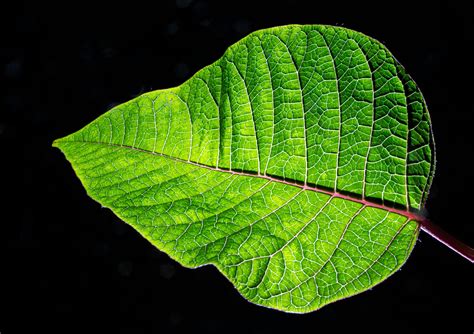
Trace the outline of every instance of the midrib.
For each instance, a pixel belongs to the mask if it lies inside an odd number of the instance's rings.
[[[307,185],[289,181],[266,175],[249,173],[242,171],[235,171],[228,169],[224,169],[186,160],[168,155],[163,153],[158,153],[131,146],[112,143],[90,141],[68,140],[59,140],[54,143],[58,144],[61,142],[93,144],[128,149],[139,152],[163,157],[172,160],[187,164],[190,164],[198,167],[225,173],[229,173],[235,175],[247,176],[251,177],[264,179],[300,188],[304,190],[326,194],[332,197],[346,200],[361,204],[364,206],[369,207],[377,208],[403,216],[420,223],[427,219],[415,212],[390,207],[364,199],[355,197],[348,194],[343,194],[338,192]]]

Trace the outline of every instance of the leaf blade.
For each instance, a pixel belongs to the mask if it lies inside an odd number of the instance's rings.
[[[383,46],[361,34],[344,29],[321,26],[288,26],[261,31],[251,35],[230,48],[218,62],[205,68],[179,87],[145,94],[108,112],[82,130],[56,142],[72,165],[91,197],[112,210],[159,248],[184,265],[192,267],[208,264],[217,266],[247,299],[255,303],[291,312],[307,312],[320,308],[328,303],[365,290],[388,277],[405,262],[414,245],[419,229],[411,213],[385,205],[390,204],[418,209],[425,198],[434,164],[434,149],[426,107],[419,91],[403,69]],[[409,129],[409,114],[414,123],[420,124]],[[419,145],[425,154],[416,153]]]

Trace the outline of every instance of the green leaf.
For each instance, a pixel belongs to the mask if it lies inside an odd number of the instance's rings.
[[[208,264],[215,265],[247,300],[257,304],[289,312],[309,312],[337,300],[365,291],[388,277],[406,261],[417,239],[419,228],[414,211],[421,209],[427,196],[434,170],[434,147],[428,111],[420,91],[402,67],[382,44],[362,34],[343,28],[315,25],[301,26],[293,25],[257,31],[230,47],[218,61],[200,71],[179,87],[150,92],[112,109],[81,130],[53,143],[64,152],[90,196],[132,226],[155,246],[186,267],[194,268]]]

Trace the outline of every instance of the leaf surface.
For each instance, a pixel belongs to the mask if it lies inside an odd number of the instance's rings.
[[[335,301],[369,289],[396,271],[407,259],[417,239],[419,226],[412,211],[421,209],[426,198],[434,171],[434,147],[428,110],[420,91],[402,67],[382,44],[362,34],[343,28],[316,25],[300,26],[293,25],[257,31],[230,47],[218,61],[200,71],[179,87],[150,92],[112,109],[79,131],[55,142],[67,157],[90,196],[132,226],[155,246],[186,267],[213,264],[227,277],[244,297],[253,303],[289,312],[309,312]]]

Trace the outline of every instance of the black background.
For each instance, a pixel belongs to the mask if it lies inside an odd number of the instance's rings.
[[[472,333],[474,328],[472,300],[472,265],[423,233],[411,257],[402,270],[372,290],[306,315],[287,314],[253,305],[245,301],[215,268],[185,269],[154,248],[131,228],[88,197],[69,164],[58,150],[50,147],[52,141],[79,129],[115,105],[151,90],[177,86],[199,69],[218,59],[228,46],[256,29],[292,23],[320,23],[345,26],[368,34],[386,44],[417,82],[424,94],[430,109],[437,148],[437,169],[427,209],[435,222],[460,239],[473,245],[474,231],[471,214],[473,181],[471,157],[473,151],[474,67],[470,50],[474,41],[474,8],[470,1],[418,2],[379,1],[375,4],[307,1],[264,2],[180,0],[145,3],[136,2],[103,4],[78,2],[49,5],[41,2],[17,5],[13,10],[5,10],[8,34],[2,39],[2,73],[6,86],[2,93],[0,116],[0,145],[6,201],[2,201],[2,234],[7,249],[2,274],[0,333],[52,332],[169,333],[181,331],[219,333],[321,333],[327,331],[348,333],[370,332],[434,333],[447,326],[452,327],[451,333]]]

